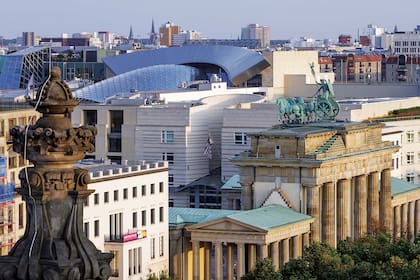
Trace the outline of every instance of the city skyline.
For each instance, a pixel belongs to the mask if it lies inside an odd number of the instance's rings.
[[[270,27],[270,39],[289,39],[303,36],[318,39],[336,39],[339,34],[349,34],[355,36],[364,32],[368,24],[374,24],[385,28],[391,32],[396,24],[400,31],[412,31],[419,22],[415,11],[420,7],[420,2],[412,0],[404,1],[404,6],[409,8],[399,9],[392,5],[386,5],[377,0],[368,2],[357,0],[351,2],[322,0],[316,1],[290,0],[278,2],[273,0],[259,2],[244,0],[239,3],[216,0],[205,6],[197,6],[196,2],[189,0],[182,0],[174,2],[151,1],[146,4],[131,0],[120,0],[117,5],[110,5],[103,2],[75,0],[64,6],[59,6],[51,0],[43,0],[35,2],[29,2],[24,5],[16,1],[8,2],[2,6],[4,12],[0,20],[0,36],[7,39],[20,37],[24,31],[32,31],[41,36],[59,36],[63,33],[76,33],[80,32],[109,31],[119,35],[127,36],[131,25],[136,38],[148,38],[153,18],[156,29],[162,24],[169,21],[181,26],[183,30],[195,30],[202,33],[203,37],[234,39],[240,37],[241,28],[251,23],[256,23]],[[400,10],[404,13],[402,18]]]

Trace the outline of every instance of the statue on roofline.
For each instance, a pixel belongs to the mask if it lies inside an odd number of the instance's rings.
[[[339,114],[339,104],[334,100],[335,94],[332,85],[329,80],[321,79],[318,83],[314,69],[314,63],[310,64],[312,74],[319,87],[311,100],[305,102],[305,101],[302,97],[290,98],[279,97],[276,102],[279,108],[279,119],[285,123],[305,123],[323,120],[332,120]]]

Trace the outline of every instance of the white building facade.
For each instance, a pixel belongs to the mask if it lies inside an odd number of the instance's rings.
[[[81,164],[82,168],[88,169],[92,182],[88,184],[88,188],[96,191],[89,196],[84,208],[84,232],[99,250],[114,253],[114,258],[111,264],[112,274],[111,279],[129,280],[144,279],[150,274],[158,275],[162,272],[168,272],[169,265],[168,260],[169,245],[168,228],[168,166],[166,162],[158,162],[152,163],[141,162],[135,165],[93,165]]]

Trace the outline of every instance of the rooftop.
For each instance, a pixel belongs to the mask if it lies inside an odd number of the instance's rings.
[[[192,208],[169,208],[169,224],[173,226],[185,224],[194,224],[211,221],[222,218],[226,218],[250,225],[267,231],[288,225],[312,219],[310,216],[302,214],[291,209],[280,205],[270,205],[263,207],[246,211],[234,210],[204,209]]]

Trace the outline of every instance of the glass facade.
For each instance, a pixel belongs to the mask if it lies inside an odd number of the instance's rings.
[[[179,88],[182,83],[188,83],[196,79],[199,74],[199,70],[193,67],[180,65],[158,65],[136,70],[116,76],[83,88],[74,92],[73,97],[90,100],[97,102],[104,102],[108,97],[116,95],[126,95],[133,90],[144,91],[174,90]]]
[[[48,67],[50,49],[45,47],[32,47],[5,56],[1,56],[0,73],[0,89],[22,89],[26,88],[31,77],[33,76],[35,86],[39,86],[45,79],[48,72],[45,67]]]

